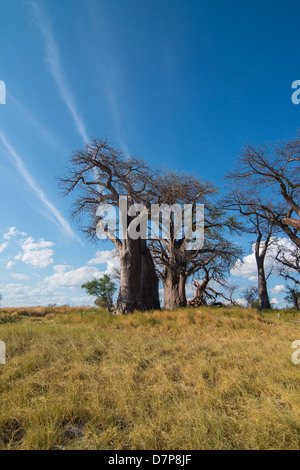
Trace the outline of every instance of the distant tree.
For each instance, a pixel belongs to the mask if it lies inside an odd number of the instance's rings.
[[[93,280],[86,283],[80,287],[85,290],[88,295],[96,297],[95,304],[96,306],[106,308],[111,312],[113,305],[113,296],[116,290],[115,284],[111,281],[110,276],[104,274],[103,278],[99,279],[94,278]]]
[[[220,297],[228,302],[232,305],[235,304],[232,297],[236,287],[234,286],[229,286],[227,280],[230,274],[230,270],[234,265],[241,254],[240,250],[235,246],[230,244],[229,242],[223,241],[222,243],[216,244],[208,244],[206,253],[204,249],[198,256],[191,265],[191,274],[197,275],[198,280],[193,283],[196,288],[194,299],[188,302],[188,305],[193,306],[207,305],[210,301],[210,305],[214,305],[219,297]],[[229,297],[224,294],[223,292],[217,291],[215,286],[223,290],[229,290]],[[211,287],[212,283],[215,288]],[[209,245],[211,249],[209,252]]]
[[[283,246],[279,241],[276,246],[276,254],[274,258],[278,263],[277,266],[277,272],[281,277],[285,279],[287,289],[288,293],[285,298],[286,301],[299,311],[300,307],[300,249],[296,246],[291,248]]]
[[[258,281],[259,305],[260,310],[271,309],[271,304],[269,298],[267,286],[267,280],[271,273],[265,274],[265,261],[267,253],[271,245],[274,244],[274,234],[279,231],[278,225],[274,224],[267,218],[263,217],[261,213],[253,209],[253,194],[244,188],[240,188],[240,184],[239,180],[235,179],[233,175],[229,175],[230,189],[227,196],[223,201],[224,207],[235,212],[237,217],[243,225],[244,232],[255,236],[254,251],[257,269]]]
[[[293,287],[287,286],[288,293],[285,297],[285,300],[290,304],[297,310],[300,310],[300,291],[297,287],[297,285],[296,285]]]
[[[266,221],[262,220],[257,216],[250,216],[249,221],[252,225],[254,229],[252,233],[256,233],[256,237],[257,236],[254,249],[257,268],[258,278],[258,286],[259,306],[260,310],[271,309],[271,304],[269,298],[267,286],[267,280],[270,275],[272,270],[267,274],[265,272],[265,260],[269,247],[273,244],[272,234],[274,230],[273,225]],[[263,241],[263,235],[265,235],[265,239]]]
[[[288,279],[297,283],[299,283],[300,267],[300,249],[296,246],[290,247],[284,246],[281,241],[277,241],[276,245],[276,249],[275,260],[279,262],[278,269],[280,275],[288,280]],[[298,282],[295,277],[295,275],[298,279]]]
[[[244,290],[243,295],[244,300],[247,302],[247,307],[251,307],[255,308],[259,306],[259,296],[258,289],[255,285]]]
[[[230,184],[230,189],[227,201],[228,208],[240,207],[246,216],[254,216],[280,228],[290,239],[294,244],[300,248],[300,184],[299,180],[300,172],[300,133],[296,139],[286,142],[258,146],[250,145],[245,146],[234,171],[227,176]]]

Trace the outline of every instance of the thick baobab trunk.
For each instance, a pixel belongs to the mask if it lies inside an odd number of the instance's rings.
[[[179,275],[168,270],[165,274],[163,281],[164,293],[164,308],[170,310],[176,309],[180,307],[180,303],[179,282]]]
[[[142,299],[141,278],[142,256],[138,241],[129,240],[123,240],[122,245],[118,250],[120,258],[120,287],[117,302],[117,309],[118,313],[128,313],[134,310],[142,310]]]
[[[158,280],[152,258],[145,241],[140,239],[134,240],[129,238],[122,241],[122,246],[118,247],[120,259],[120,288],[117,303],[117,312],[123,314],[131,312],[135,310],[141,310],[160,309],[159,301]]]
[[[185,287],[186,281],[186,277],[170,269],[166,269],[163,280],[164,292],[164,309],[172,310],[180,308],[185,307],[187,303],[186,298]]]

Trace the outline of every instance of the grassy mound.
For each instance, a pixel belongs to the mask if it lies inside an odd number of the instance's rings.
[[[172,312],[136,313],[128,316],[114,317],[98,310],[64,308],[0,310],[0,340],[5,341],[7,349],[7,364],[0,366],[0,449],[202,449],[300,449],[300,366],[292,363],[292,342],[300,338],[300,317],[286,312],[260,315],[250,309],[188,309]]]

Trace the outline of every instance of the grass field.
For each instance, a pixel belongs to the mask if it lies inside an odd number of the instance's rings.
[[[0,449],[152,449],[156,450],[181,449],[300,449],[300,366],[292,363],[292,342],[300,339],[300,317],[284,311],[279,319],[277,313],[259,314],[255,310],[202,308],[167,312],[137,313],[121,317],[111,316],[98,310],[61,307],[11,310],[0,310],[0,340],[5,341],[7,349],[7,365],[0,365]]]

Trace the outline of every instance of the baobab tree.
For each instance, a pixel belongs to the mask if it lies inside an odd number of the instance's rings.
[[[295,140],[273,144],[255,146],[251,145],[246,145],[241,154],[236,169],[227,176],[230,185],[230,189],[227,199],[227,207],[241,207],[245,216],[256,217],[280,228],[296,246],[300,247],[300,133]]]
[[[189,276],[187,272],[188,265],[191,258],[195,258],[200,248],[190,249],[190,244],[191,240],[186,235],[187,224],[184,215],[184,206],[189,204],[191,212],[191,228],[195,230],[198,222],[196,204],[206,205],[208,196],[215,193],[215,189],[210,183],[201,181],[198,177],[184,173],[179,173],[169,170],[163,170],[153,181],[152,192],[160,208],[166,207],[175,208],[174,213],[170,212],[167,222],[161,216],[158,220],[158,230],[160,230],[162,236],[151,241],[149,247],[154,260],[159,278],[162,280],[164,289],[164,307],[167,309],[174,309],[186,306],[187,302],[186,297],[186,283]],[[177,218],[179,218],[179,225]]]
[[[154,190],[155,197],[162,206],[166,204],[170,207],[177,205],[182,208],[189,203],[193,209],[198,203],[206,207],[203,215],[204,229],[204,243],[197,246],[191,244],[180,224],[176,223],[175,216],[170,221],[170,235],[167,239],[163,237],[157,240],[152,240],[149,246],[157,269],[158,276],[162,280],[164,288],[164,307],[168,309],[175,309],[187,306],[186,291],[186,284],[188,279],[201,269],[204,254],[216,254],[227,257],[230,251],[230,244],[224,240],[223,235],[226,228],[235,229],[238,225],[213,203],[212,204],[216,190],[210,182],[202,182],[200,178],[193,175],[181,174],[168,170],[159,175],[154,181]],[[236,261],[239,251],[235,246],[231,253]],[[192,213],[193,227],[195,229],[197,213]],[[160,219],[160,230],[164,233],[164,224]]]
[[[83,231],[92,240],[97,240],[99,223],[103,226],[105,236],[114,244],[120,259],[120,287],[117,302],[117,312],[126,313],[135,310],[145,310],[160,308],[158,288],[159,282],[152,257],[147,245],[147,241],[141,237],[134,239],[128,233],[130,224],[137,219],[138,213],[134,214],[122,216],[122,226],[118,232],[103,222],[108,209],[114,208],[119,209],[120,197],[127,196],[128,206],[141,203],[149,207],[151,203],[151,193],[149,189],[149,183],[156,173],[144,161],[134,158],[126,158],[124,154],[116,148],[106,139],[93,138],[85,147],[73,151],[65,176],[59,179],[59,183],[65,195],[73,195],[75,199],[73,205],[73,216],[81,221]]]

